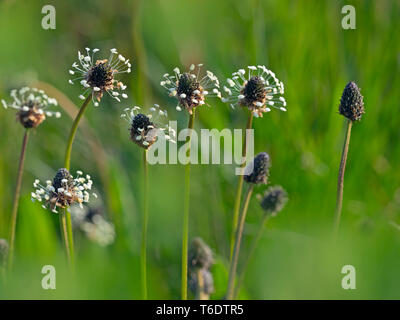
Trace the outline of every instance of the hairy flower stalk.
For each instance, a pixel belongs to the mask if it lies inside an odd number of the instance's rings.
[[[143,150],[144,187],[144,198],[143,209],[142,228],[141,251],[141,283],[142,299],[147,299],[148,295],[147,290],[147,237],[149,206],[149,199],[148,158],[148,149],[161,137],[174,143],[175,131],[165,123],[167,118],[167,111],[161,109],[158,104],[154,104],[150,109],[148,113],[141,113],[139,105],[132,108],[126,108],[121,116],[123,118],[129,123],[129,131],[131,140]]]
[[[287,194],[285,190],[280,186],[272,186],[267,189],[263,196],[257,195],[260,200],[260,207],[264,210],[264,214],[258,230],[256,235],[252,241],[250,249],[239,276],[238,277],[237,286],[236,284],[234,297],[237,298],[239,292],[244,279],[245,274],[248,264],[252,257],[257,247],[258,243],[262,236],[265,227],[270,217],[274,217],[283,209],[286,204],[288,200]]]
[[[15,89],[11,91],[10,95],[12,99],[12,102],[8,103],[4,100],[0,100],[5,109],[11,108],[11,109],[17,110],[16,117],[17,119],[25,129],[20,155],[18,169],[16,186],[13,203],[10,226],[8,263],[10,269],[12,268],[14,255],[14,247],[17,219],[18,207],[20,195],[22,180],[25,156],[29,135],[29,129],[36,128],[48,117],[54,117],[59,118],[62,114],[48,109],[57,105],[56,99],[48,97],[43,90],[39,90],[35,88],[24,87],[18,90]]]
[[[212,252],[209,246],[200,238],[196,238],[192,240],[190,248],[188,254],[188,269],[189,287],[195,296],[196,300],[208,300],[210,295],[214,292],[213,278],[210,269],[214,263],[214,260]]]
[[[96,108],[98,106],[105,92],[120,103],[120,97],[125,99],[128,98],[127,94],[118,92],[126,90],[126,86],[114,77],[118,74],[131,72],[131,65],[128,59],[125,58],[114,48],[110,50],[110,54],[108,59],[95,59],[95,56],[100,50],[96,48],[92,50],[87,47],[85,55],[78,51],[78,62],[74,62],[71,69],[69,70],[69,74],[77,77],[69,80],[69,84],[74,84],[78,80],[83,87],[85,91],[78,97],[84,101],[72,125],[68,139],[65,154],[64,167],[69,171],[72,147],[79,123],[91,100]],[[61,217],[61,226],[62,230],[68,230],[63,234],[68,236],[63,240],[68,243],[70,255],[70,262],[74,260],[74,249],[72,225],[71,214],[65,210]]]
[[[230,263],[230,267],[226,299],[230,300],[233,299],[234,293],[236,273],[241,243],[247,211],[252,194],[254,186],[261,184],[266,184],[269,174],[270,161],[267,153],[264,152],[257,155],[254,159],[252,163],[248,165],[244,179],[249,185],[241,215],[240,220],[236,232],[233,254]]]
[[[246,127],[246,130],[250,130],[252,126],[253,117],[263,117],[263,114],[271,111],[272,107],[286,112],[286,102],[283,96],[284,92],[284,84],[277,78],[273,72],[262,65],[257,66],[247,66],[248,72],[244,69],[240,69],[232,74],[232,77],[227,79],[228,86],[224,86],[225,95],[222,99],[222,101],[229,103],[233,109],[238,105],[250,111]],[[231,258],[233,253],[235,237],[239,215],[243,185],[243,177],[246,155],[247,157],[247,136],[245,135],[243,139],[242,158],[242,171],[238,178],[238,182],[234,204],[233,213],[233,220],[231,236],[231,248],[230,252]]]
[[[344,89],[339,106],[339,113],[346,118],[347,126],[342,153],[338,177],[337,195],[335,215],[334,226],[334,236],[336,236],[339,228],[340,220],[341,216],[343,199],[344,177],[345,170],[349,146],[352,126],[354,121],[360,121],[365,112],[363,98],[359,89],[355,82],[349,82]]]
[[[194,127],[195,114],[198,107],[207,104],[206,97],[215,97],[222,98],[220,90],[219,79],[210,71],[206,71],[206,75],[200,75],[202,64],[198,64],[196,72],[196,67],[193,63],[187,72],[181,73],[179,68],[174,68],[174,75],[164,74],[162,79],[160,85],[166,89],[171,97],[175,97],[179,103],[176,108],[178,111],[187,110],[189,114],[188,128],[190,132],[186,140],[187,154],[189,160],[191,155],[191,133]],[[189,213],[190,211],[190,169],[191,163],[190,160],[185,166],[185,186],[182,241],[182,256],[181,295],[183,300],[187,300],[188,256]]]

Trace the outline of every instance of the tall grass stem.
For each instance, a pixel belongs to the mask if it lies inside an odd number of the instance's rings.
[[[239,217],[239,213],[243,186],[243,182],[244,176],[243,176],[245,165],[245,159],[247,155],[247,130],[252,128],[253,114],[254,113],[250,113],[248,117],[245,134],[243,138],[242,155],[242,159],[243,163],[241,165],[242,168],[241,173],[238,178],[238,182],[235,199],[234,203],[233,218],[230,247],[230,260],[232,257],[234,247],[236,231]]]
[[[70,162],[73,142],[78,128],[79,123],[92,97],[90,93],[83,103],[74,121],[70,131],[67,143],[65,154],[64,167],[68,170],[70,170]],[[63,236],[68,238],[64,238],[64,242],[66,247],[67,253],[69,256],[69,260],[73,265],[74,261],[74,247],[72,226],[71,219],[71,214],[66,209],[64,212],[65,216],[62,219],[62,223],[61,227],[63,231]],[[67,229],[67,233],[65,235],[65,229]]]
[[[194,127],[195,113],[195,109],[193,109],[191,114],[189,118],[188,129],[191,130],[187,138],[186,142],[188,146],[187,154],[189,158],[189,162],[185,166],[185,187],[184,204],[183,223],[182,246],[182,263],[181,296],[182,300],[187,300],[187,286],[188,264],[188,243],[189,225],[190,185],[190,172],[191,162],[190,158],[191,154],[191,143],[192,131]]]
[[[13,203],[11,219],[10,230],[9,242],[8,265],[10,271],[12,269],[14,254],[15,238],[17,219],[18,208],[20,196],[24,164],[25,156],[29,135],[28,129],[26,129],[24,134],[21,151],[19,160],[19,164],[17,178],[16,186]]]
[[[353,122],[347,118],[347,128],[343,147],[341,160],[340,164],[338,177],[337,194],[334,227],[334,237],[336,237],[339,229],[340,220],[341,216],[343,199],[344,177],[347,158],[351,134],[352,124]]]
[[[245,201],[239,223],[237,228],[233,253],[230,265],[230,269],[226,299],[229,300],[233,299],[234,290],[236,273],[237,266],[238,262],[239,254],[244,227],[246,215],[247,214],[248,206],[250,201],[254,186],[253,184],[250,184],[246,195]]]
[[[144,180],[144,200],[143,213],[142,230],[141,253],[141,279],[142,299],[147,300],[147,234],[148,222],[149,200],[149,192],[148,169],[148,164],[147,159],[148,151],[144,149],[143,156]]]
[[[237,297],[244,280],[246,270],[251,259],[257,247],[263,233],[266,224],[268,220],[269,216],[268,214],[265,214],[262,220],[259,228],[255,237],[252,241],[251,247],[248,254],[241,271],[240,272],[235,289],[234,298],[237,299]]]
[[[60,216],[60,220],[61,232],[64,245],[65,246],[67,259],[69,264],[72,265],[71,258],[70,249],[68,239],[67,222],[66,218],[66,214],[65,209],[61,212]]]

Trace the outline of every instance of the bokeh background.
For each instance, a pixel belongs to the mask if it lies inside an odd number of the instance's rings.
[[[400,128],[399,106],[400,102],[400,4],[397,0],[369,1],[241,1],[190,0],[102,1],[30,1],[0,0],[0,98],[8,99],[9,90],[25,85],[38,86],[60,101],[62,118],[45,121],[30,137],[25,168],[17,229],[15,270],[4,287],[0,287],[0,298],[69,299],[140,299],[139,255],[142,197],[141,150],[129,140],[126,123],[120,118],[123,108],[138,104],[147,106],[158,103],[168,109],[170,118],[178,120],[179,128],[187,126],[187,114],[175,111],[176,102],[168,97],[159,85],[160,76],[178,66],[183,69],[193,63],[202,63],[220,77],[221,82],[239,68],[255,64],[265,64],[285,83],[286,113],[275,110],[254,122],[256,152],[267,151],[272,159],[270,183],[285,186],[291,199],[281,214],[269,222],[255,255],[251,261],[240,297],[250,299],[400,299],[400,173],[398,169]],[[35,177],[46,181],[62,165],[66,140],[79,99],[80,87],[68,84],[68,68],[77,58],[77,51],[88,47],[99,47],[105,52],[114,47],[133,60],[133,73],[121,78],[128,84],[129,100],[120,104],[106,97],[99,108],[89,107],[75,142],[72,160],[72,170],[80,169],[91,175],[101,200],[92,205],[102,206],[109,220],[116,224],[117,238],[113,245],[102,247],[76,232],[77,272],[74,277],[68,272],[59,232],[58,217],[29,199]],[[150,167],[151,199],[149,230],[149,297],[155,299],[178,299],[180,295],[180,266],[184,171],[182,165],[158,165]],[[227,285],[229,236],[237,177],[233,166],[197,165],[192,167],[192,188],[190,222],[190,238],[200,236],[212,247],[217,261],[212,270],[215,280],[214,299],[223,298]],[[7,238],[9,221],[23,131],[12,110],[1,109],[0,117],[0,238]],[[350,79],[357,82],[364,96],[366,113],[362,121],[353,127],[345,183],[344,205],[339,238],[333,243],[331,236],[336,196],[337,175],[344,135],[344,120],[337,112],[342,89]],[[196,128],[244,128],[246,121],[245,114],[216,100],[199,112]],[[243,259],[260,221],[262,212],[255,197],[250,205],[242,251]],[[47,264],[55,265],[57,272],[57,290],[41,289],[41,267]],[[356,7],[356,30],[342,30],[341,7],[350,3]],[[348,264],[354,265],[357,273],[357,290],[343,290],[341,268]],[[43,30],[41,8],[50,2],[56,9],[56,30]],[[262,193],[267,186],[257,187],[257,193]]]

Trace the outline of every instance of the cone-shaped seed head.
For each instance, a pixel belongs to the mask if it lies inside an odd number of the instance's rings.
[[[248,166],[245,170],[244,180],[249,183],[258,184],[266,184],[269,175],[270,159],[268,154],[264,152],[257,154],[252,163],[248,165]],[[252,166],[252,171],[251,169]]]
[[[349,82],[346,86],[343,92],[340,103],[339,109],[339,113],[347,118],[352,121],[359,121],[365,112],[363,98],[358,87],[355,82]]]
[[[262,208],[265,212],[274,216],[283,209],[288,200],[287,194],[285,190],[280,186],[275,186],[268,188],[265,193],[261,200],[260,204]]]

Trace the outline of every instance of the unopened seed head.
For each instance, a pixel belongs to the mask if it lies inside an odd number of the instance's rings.
[[[343,92],[340,103],[339,109],[339,113],[347,118],[352,121],[357,121],[361,120],[362,116],[365,112],[363,97],[361,94],[360,90],[355,82],[349,82],[346,86]]]
[[[252,162],[245,170],[244,180],[248,183],[257,184],[266,184],[269,175],[270,159],[269,155],[265,152],[262,152],[257,155]],[[249,171],[249,173],[246,172]]]
[[[280,186],[272,186],[267,189],[262,198],[260,204],[262,208],[266,213],[271,215],[274,216],[282,210],[286,204],[288,200],[287,192]]]

